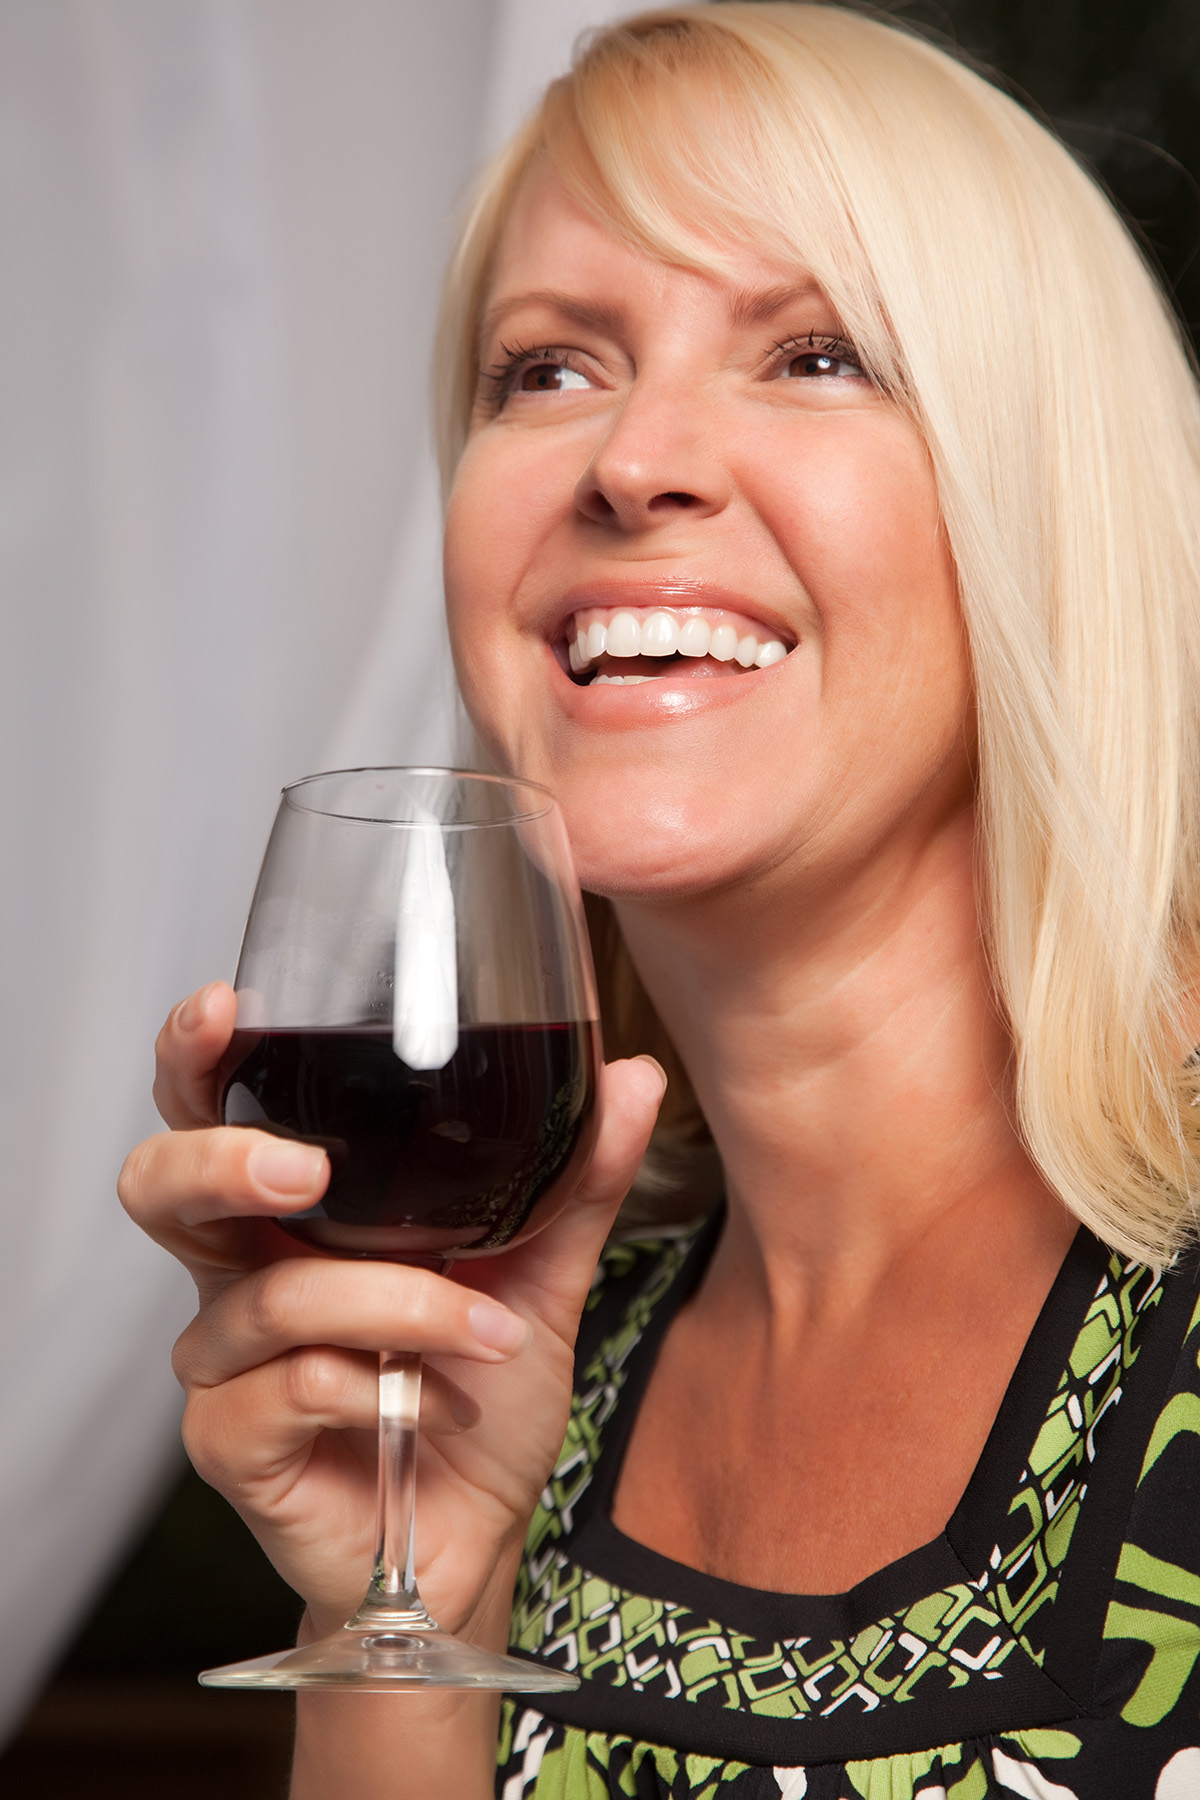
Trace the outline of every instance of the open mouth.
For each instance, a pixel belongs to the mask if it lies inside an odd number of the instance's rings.
[[[572,679],[577,685],[636,684],[671,674],[693,678],[737,676],[781,662],[794,647],[761,622],[727,609],[690,606],[678,609],[587,608],[570,615],[565,622],[563,642]]]

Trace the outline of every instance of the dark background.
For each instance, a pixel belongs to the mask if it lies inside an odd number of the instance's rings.
[[[928,0],[883,9],[989,65],[1007,89],[1053,127],[1098,174],[1164,278],[1195,342],[1200,318],[1200,0],[953,0],[940,5]],[[1133,346],[1114,346],[1114,354],[1128,354]]]
[[[51,1800],[140,1800],[170,1792],[175,1800],[208,1797],[219,1784],[225,1800],[269,1800],[286,1792],[290,1702],[283,1696],[215,1693],[194,1686],[197,1669],[284,1646],[294,1632],[299,1608],[229,1508],[191,1474],[177,1482],[146,1536],[134,1546],[0,1765],[0,1795]],[[990,66],[1095,168],[1161,272],[1194,339],[1200,316],[1200,0],[915,0],[885,9]],[[1114,358],[1136,354],[1137,345],[1113,344]],[[1014,326],[1036,336],[1036,319]]]

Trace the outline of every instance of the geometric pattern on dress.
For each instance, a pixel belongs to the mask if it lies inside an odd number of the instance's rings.
[[[1164,1293],[1162,1272],[1142,1263],[1121,1260],[1114,1252],[1101,1279],[1033,1447],[1009,1509],[1007,1538],[995,1546],[979,1591],[989,1591],[1002,1619],[1015,1633],[1030,1657],[1041,1667],[1045,1648],[1045,1630],[1098,1448],[1102,1421],[1116,1409],[1138,1352],[1138,1325],[1160,1304]]]
[[[822,1766],[758,1767],[561,1725],[506,1699],[501,1723],[497,1800],[599,1800],[599,1796],[635,1800],[1014,1800],[1086,1800],[1086,1795],[1066,1784],[1082,1744],[1076,1733],[1054,1728],[999,1733],[996,1737],[949,1744],[927,1751]],[[1196,1787],[1176,1784],[1176,1773],[1184,1780],[1200,1770],[1200,1748],[1177,1754],[1161,1773],[1155,1800],[1195,1800]]]
[[[1200,1302],[1185,1337],[1174,1380],[1148,1441],[1119,1558],[1104,1630],[1105,1646],[1135,1645],[1144,1661],[1139,1680],[1120,1711],[1123,1722],[1144,1728],[1154,1727],[1175,1710],[1200,1658],[1200,1573],[1175,1561],[1180,1547],[1162,1535],[1161,1519],[1166,1506],[1155,1501],[1173,1491],[1191,1498],[1200,1494],[1200,1400],[1194,1376],[1200,1359]],[[1173,1781],[1163,1781],[1163,1800],[1181,1800],[1200,1791],[1200,1747],[1191,1748],[1172,1771]]]
[[[1042,1635],[1104,1422],[1119,1402],[1123,1381],[1137,1354],[1136,1325],[1161,1298],[1161,1275],[1113,1256],[1105,1269],[1033,1447],[1009,1512],[1010,1538],[996,1545],[982,1576],[934,1592],[862,1629],[851,1639],[756,1639],[668,1600],[633,1594],[583,1569],[559,1548],[596,1468],[605,1423],[617,1404],[627,1362],[690,1249],[689,1238],[618,1246],[608,1253],[601,1278],[621,1275],[651,1252],[649,1273],[583,1373],[563,1449],[530,1526],[514,1603],[512,1644],[594,1683],[782,1720],[831,1717],[845,1708],[864,1713],[972,1684],[1002,1681],[1006,1662],[1018,1644],[1039,1664],[1043,1655]]]

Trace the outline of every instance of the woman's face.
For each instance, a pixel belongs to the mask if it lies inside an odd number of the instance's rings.
[[[929,461],[917,431],[861,372],[823,293],[802,276],[738,247],[721,277],[693,272],[643,256],[581,211],[547,168],[529,178],[503,236],[482,327],[480,400],[448,509],[446,593],[457,667],[468,710],[497,765],[547,784],[562,803],[584,887],[615,895],[669,898],[756,879],[828,875],[938,832],[948,816],[970,805],[971,689],[954,579]]]

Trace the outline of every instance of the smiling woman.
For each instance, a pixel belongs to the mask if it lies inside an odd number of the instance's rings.
[[[862,848],[861,812],[909,819],[915,789],[939,807],[950,790],[970,796],[967,669],[953,572],[925,444],[912,423],[850,359],[795,351],[811,337],[837,342],[841,329],[823,292],[748,248],[729,252],[719,275],[654,260],[586,213],[548,166],[535,166],[515,202],[494,265],[481,351],[485,375],[450,497],[446,543],[447,599],[463,694],[488,751],[501,765],[537,769],[566,807],[582,883],[605,894],[701,892],[750,874],[767,855],[790,888],[804,862]],[[840,853],[821,799],[849,775],[854,797]],[[565,347],[512,356],[512,373],[496,378],[509,338]],[[525,388],[524,371],[551,375],[563,367],[579,377],[572,385]],[[582,638],[591,683],[572,677],[569,646]],[[703,654],[677,654],[682,633],[707,635]],[[513,492],[537,497],[513,517]],[[816,812],[823,813],[821,845],[810,840]],[[630,832],[640,808],[652,830]]]
[[[566,314],[595,337],[623,319],[622,279],[599,245],[609,298],[580,278],[570,292],[504,293],[505,263],[527,223],[532,191],[551,182],[579,209],[568,257],[586,249],[588,219],[616,234],[628,263],[640,249],[670,308],[698,275],[726,281],[757,386],[793,390],[717,423],[711,367],[683,374],[704,444],[735,486],[747,436],[810,563],[818,551],[799,505],[825,509],[827,537],[856,524],[860,554],[874,537],[873,595],[894,587],[897,549],[847,448],[871,411],[911,427],[954,574],[973,666],[993,969],[1014,1030],[1024,1131],[1071,1208],[1133,1254],[1159,1255],[1178,1244],[1194,1174],[1179,1128],[1177,970],[1196,966],[1197,862],[1189,841],[1200,813],[1197,690],[1196,393],[1172,313],[1108,202],[1066,151],[1014,104],[928,44],[839,9],[739,8],[602,37],[572,82],[558,83],[484,182],[448,285],[440,358],[442,468],[469,481],[475,444],[459,467],[471,420],[513,421],[513,406],[574,409],[555,429],[573,433],[622,394],[576,333],[554,345]],[[649,497],[661,527],[650,563],[665,595],[686,587],[685,558],[672,559],[668,511],[704,507],[704,496],[671,490]],[[894,726],[914,699],[875,644],[872,671],[891,710],[876,719],[875,755],[895,755]],[[1079,1066],[1082,1020],[1106,1054]],[[669,684],[641,704],[676,711]],[[782,620],[765,623],[788,651],[794,644]],[[584,645],[591,664],[603,653],[598,631]],[[757,270],[730,266],[736,245]],[[553,383],[532,401],[529,378]]]
[[[832,6],[733,5],[656,12],[597,35],[486,174],[449,276],[440,355],[448,610],[461,689],[487,758],[553,788],[592,896],[609,1051],[659,1051],[673,1078],[655,1171],[675,1214],[707,1218],[603,1243],[650,1141],[662,1074],[637,1059],[609,1064],[598,1150],[571,1206],[536,1239],[449,1278],[411,1269],[297,1262],[268,1221],[312,1205],[328,1174],[310,1166],[294,1192],[264,1186],[252,1133],[214,1129],[215,1075],[234,1020],[229,990],[210,988],[172,1014],[159,1045],[166,1134],[133,1153],[123,1183],[130,1209],[198,1271],[203,1306],[179,1347],[192,1457],[236,1502],[323,1629],[353,1603],[370,1526],[358,1432],[372,1413],[364,1346],[400,1340],[433,1358],[418,1576],[434,1614],[458,1633],[580,1675],[580,1689],[494,1712],[481,1696],[301,1699],[294,1796],[500,1796],[507,1800],[1061,1796],[1068,1800],[1180,1800],[1199,1760],[1200,1555],[1186,1497],[1198,1474],[1195,1044],[1200,1033],[1200,401],[1171,313],[1105,198],[1057,142],[979,76],[904,31]],[[720,1203],[707,1208],[683,1156],[706,1135],[722,1170]],[[477,1289],[520,1316],[482,1332]]]

